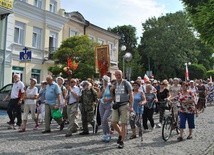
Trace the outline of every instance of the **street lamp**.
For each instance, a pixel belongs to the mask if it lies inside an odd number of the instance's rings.
[[[125,70],[125,61],[130,62],[132,59],[132,54],[129,52],[127,52],[123,57],[123,62],[124,66],[123,70]],[[131,70],[129,67],[128,69],[128,80],[130,81],[131,74]],[[125,75],[125,74],[124,73],[124,75]],[[124,77],[125,79],[125,76]]]
[[[185,72],[185,78],[188,82],[189,78],[188,65],[191,65],[191,62],[188,62],[184,64],[185,66],[186,71]]]

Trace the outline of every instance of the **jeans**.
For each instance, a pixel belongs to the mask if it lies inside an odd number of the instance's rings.
[[[186,127],[186,120],[188,123],[189,129],[194,129],[195,127],[194,113],[185,113],[181,112],[179,113],[180,121],[180,127],[181,129],[185,129]]]
[[[110,128],[108,123],[108,119],[111,114],[111,103],[100,103],[99,108],[100,115],[101,119],[102,128],[103,130],[103,134],[105,135],[110,133]]]
[[[17,117],[17,124],[19,127],[22,123],[21,109],[21,105],[18,104],[19,100],[19,98],[15,99],[10,99],[7,110],[7,114],[8,114],[10,120],[10,124],[14,124],[15,117]]]

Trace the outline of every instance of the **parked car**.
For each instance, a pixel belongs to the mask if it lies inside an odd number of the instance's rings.
[[[12,84],[8,84],[1,88],[0,91],[0,108],[3,109],[7,109],[8,104],[10,99],[10,93],[12,89],[13,84],[11,83]],[[40,85],[36,85],[36,86],[38,89],[39,90],[40,89]],[[4,101],[3,100],[7,97],[5,96],[9,95],[9,97]],[[22,109],[23,111],[23,107],[22,105]]]
[[[0,91],[0,108],[5,109],[7,109],[7,106],[9,102],[10,98],[9,96],[5,101],[2,101],[6,98],[7,94],[8,96],[10,92],[11,92],[13,84],[11,83],[12,84],[8,84],[1,88]]]

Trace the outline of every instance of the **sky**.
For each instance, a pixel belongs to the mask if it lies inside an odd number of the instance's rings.
[[[142,36],[142,23],[146,21],[149,17],[158,17],[167,13],[173,13],[177,11],[183,10],[183,6],[181,0],[61,0],[61,8],[65,9],[66,12],[78,11],[83,15],[85,19],[94,24],[105,29],[109,27],[113,28],[113,27],[125,25],[131,25],[137,28],[137,35],[138,37]]]

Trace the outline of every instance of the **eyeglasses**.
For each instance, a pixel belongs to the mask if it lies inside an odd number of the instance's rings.
[[[70,81],[70,83],[75,83],[75,81]]]

